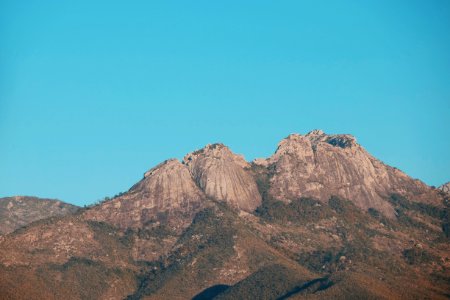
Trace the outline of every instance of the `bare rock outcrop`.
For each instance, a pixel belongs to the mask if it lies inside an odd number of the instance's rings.
[[[146,172],[143,179],[132,187],[128,192],[112,200],[103,203],[85,212],[86,218],[98,221],[105,221],[109,223],[122,228],[135,227],[144,227],[147,223],[163,221],[169,221],[166,215],[181,214],[192,215],[201,205],[205,198],[203,193],[196,185],[191,176],[187,167],[176,159],[172,159],[164,162]],[[177,225],[182,225],[180,221]]]
[[[399,170],[388,166],[373,157],[362,147],[358,144],[353,136],[345,134],[339,135],[328,135],[320,130],[315,130],[305,135],[292,134],[280,142],[274,155],[268,159],[266,163],[273,171],[271,182],[270,193],[274,198],[285,201],[289,201],[301,197],[312,197],[326,201],[332,195],[340,196],[352,201],[359,207],[363,209],[374,208],[382,212],[387,216],[394,217],[394,210],[386,199],[390,194],[395,193],[409,196],[414,199],[432,202],[440,201],[430,188],[418,180],[414,180]]]
[[[226,202],[232,206],[245,211],[251,212],[261,204],[261,197],[254,179],[245,168],[249,168],[249,163],[242,157],[231,152],[230,149],[222,144],[213,144],[185,156],[183,162],[189,169],[192,176],[199,187],[204,191],[206,195],[217,200]]]
[[[329,135],[319,130],[315,130],[305,135],[292,134],[280,142],[275,153],[269,159],[257,159],[253,163],[260,166],[270,174],[269,194],[274,198],[286,202],[303,197],[311,197],[324,201],[335,195],[351,200],[359,207],[364,210],[375,208],[387,216],[394,217],[395,211],[388,199],[391,194],[400,194],[414,201],[439,205],[443,202],[437,192],[418,180],[413,179],[397,169],[386,165],[369,154],[363,147],[358,144],[353,136],[345,134]],[[166,161],[145,173],[144,178],[126,193],[91,209],[84,213],[86,217],[93,220],[104,221],[122,228],[139,227],[164,221],[181,228],[190,221],[190,217],[200,208],[208,204],[207,198],[223,201],[242,211],[253,212],[262,202],[261,196],[251,170],[251,166],[242,156],[234,154],[230,149],[222,144],[213,144],[186,155],[181,163],[174,159]],[[185,222],[181,222],[180,214],[186,215]]]
[[[440,190],[446,193],[450,193],[450,182],[446,182],[448,183],[442,185],[442,186],[439,187]]]

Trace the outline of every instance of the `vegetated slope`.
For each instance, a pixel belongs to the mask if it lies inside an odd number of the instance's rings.
[[[73,213],[77,211],[78,207],[58,200],[37,198],[38,197],[16,196],[8,197],[0,198],[0,234],[6,234],[14,231],[15,230],[32,222],[54,216],[64,215]]]
[[[450,289],[449,196],[377,161],[369,155],[347,135],[328,136],[316,131],[304,136],[297,135],[284,140],[272,158],[249,164],[221,144],[210,145],[185,157],[184,161],[169,160],[147,172],[142,180],[125,193],[111,200],[72,215],[38,221],[9,235],[0,237],[0,293],[12,299],[44,298],[49,299],[237,299],[323,299],[350,298],[361,299],[448,298]],[[309,162],[309,155],[298,154],[309,149],[310,144],[314,160]]]
[[[189,299],[204,290],[221,285],[231,285],[238,281],[243,279],[262,268],[274,264],[278,264],[290,269],[304,280],[314,278],[314,274],[299,265],[293,260],[285,256],[277,250],[273,248],[257,235],[233,209],[223,204],[218,203],[198,213],[192,223],[180,237],[173,249],[169,254],[160,258],[157,267],[150,268],[150,272],[143,276],[142,284],[135,294],[131,295],[129,299]]]
[[[8,235],[0,237],[0,292],[7,299],[95,299],[109,295],[114,298],[122,298],[135,289],[136,285],[135,277],[136,265],[131,256],[130,246],[123,233],[104,223],[84,220],[79,212],[78,214],[61,217],[54,217],[35,222]]]

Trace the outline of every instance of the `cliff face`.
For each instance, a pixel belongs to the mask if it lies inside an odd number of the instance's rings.
[[[204,191],[207,196],[217,200],[226,202],[232,206],[245,211],[251,212],[257,208],[261,203],[261,197],[258,191],[255,180],[245,168],[251,167],[242,157],[232,153],[227,147],[221,144],[215,144],[209,145],[202,149],[186,155],[183,161],[187,166],[193,178],[199,187]]]
[[[257,160],[256,164],[265,165],[271,170],[270,193],[276,199],[287,202],[302,197],[312,197],[326,202],[333,194],[350,200],[362,209],[375,208],[390,217],[394,217],[394,210],[386,199],[391,193],[398,193],[416,199],[433,202],[439,202],[437,195],[431,192],[429,187],[418,180],[414,180],[399,170],[388,166],[373,157],[362,147],[358,144],[352,135],[328,135],[319,130],[315,130],[305,135],[293,134],[284,139],[279,143],[278,148],[273,156],[266,160]]]
[[[37,197],[16,196],[12,197],[0,198],[0,234],[6,234],[15,230],[32,222],[54,216],[59,216],[73,213],[77,211],[79,207],[56,200],[36,198]]]
[[[98,221],[104,221],[124,229],[125,228],[131,227],[135,228],[142,227],[149,223],[168,221],[167,217],[174,214],[185,213],[189,215],[195,212],[202,204],[205,197],[203,193],[196,185],[191,176],[187,167],[176,159],[168,160],[146,172],[143,179],[131,188],[128,192],[123,195],[106,202],[89,210],[85,214],[86,218]]]
[[[372,207],[392,219],[395,215],[394,209],[388,199],[391,194],[399,194],[415,201],[434,204],[440,204],[440,199],[436,192],[418,180],[414,180],[399,170],[386,165],[372,156],[350,135],[328,135],[318,129],[305,135],[292,134],[280,142],[276,151],[270,158],[254,160],[254,164],[264,167],[270,178],[269,193],[273,198],[287,203],[305,196],[325,202],[333,195],[348,199],[365,211]],[[241,156],[233,153],[224,144],[213,144],[186,155],[181,163],[175,159],[168,160],[146,172],[143,179],[123,195],[89,210],[85,214],[88,219],[107,222],[122,228],[132,227],[137,228],[149,224],[157,224],[174,220],[173,216],[186,215],[186,219],[178,229],[187,226],[194,212],[203,207],[209,205],[207,199],[225,202],[236,209],[251,213],[263,202],[249,163]],[[172,224],[176,226],[176,219]]]
[[[138,228],[147,226],[156,226],[163,223],[168,224],[174,229],[178,231],[186,227],[192,219],[195,212],[211,204],[208,198],[218,201],[222,201],[237,209],[252,212],[261,204],[261,198],[254,179],[246,169],[250,166],[241,156],[233,154],[225,145],[209,145],[202,149],[185,156],[182,163],[175,159],[168,160],[146,172],[143,179],[122,195],[92,208],[84,213],[87,219],[97,221],[103,221],[122,228]]]

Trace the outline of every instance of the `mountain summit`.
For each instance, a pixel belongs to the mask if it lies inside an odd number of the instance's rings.
[[[331,195],[337,195],[353,201],[361,209],[375,208],[387,216],[393,218],[395,213],[393,207],[385,199],[392,193],[398,193],[409,197],[414,200],[427,201],[433,203],[438,203],[439,199],[424,183],[413,179],[397,169],[387,166],[369,154],[363,147],[358,144],[353,136],[347,134],[329,135],[320,130],[314,130],[305,135],[291,134],[280,142],[274,155],[267,159],[265,163],[271,170],[271,187],[270,192],[277,200],[288,201],[302,197],[311,197],[327,201]]]
[[[191,153],[184,157],[183,163],[187,165],[195,181],[207,196],[217,200],[226,202],[239,209],[249,212],[254,211],[261,203],[261,197],[258,191],[256,183],[254,179],[246,169],[250,169],[250,164],[246,162],[244,158],[231,152],[230,149],[222,144],[208,145],[202,149]]]
[[[349,134],[327,134],[320,130],[314,130],[304,135],[292,134],[282,140],[271,157],[248,162],[222,144],[211,144],[186,155],[183,160],[169,159],[145,172],[144,177],[127,191],[91,207],[49,214],[50,218],[41,219],[12,232],[0,237],[0,295],[7,299],[298,299],[348,299],[412,299],[425,298],[446,299],[450,290],[450,249],[449,194],[426,185],[395,168],[386,165],[372,156]],[[10,214],[8,220],[15,218],[11,204],[4,204],[3,215]]]
[[[423,183],[408,176],[399,170],[386,165],[369,154],[356,140],[352,135],[344,134],[329,135],[320,130],[313,130],[305,135],[291,134],[280,142],[274,154],[269,158],[256,160],[252,163],[247,162],[243,156],[235,154],[226,146],[220,143],[207,145],[203,148],[187,154],[181,162],[175,159],[168,160],[146,172],[142,180],[121,196],[92,209],[86,213],[87,217],[97,221],[105,221],[120,227],[141,227],[163,213],[169,214],[186,213],[192,217],[192,212],[203,206],[206,198],[226,203],[239,210],[251,213],[263,202],[252,170],[252,165],[263,167],[266,174],[270,179],[269,194],[275,199],[288,203],[302,197],[310,197],[325,202],[333,195],[342,197],[351,201],[357,206],[364,210],[371,208],[378,210],[387,217],[395,218],[394,208],[388,199],[390,194],[396,193],[415,201],[439,204],[439,196]]]
[[[195,183],[192,178],[187,167],[176,159],[171,159],[162,163],[146,172],[143,179],[132,187],[124,194],[89,210],[84,214],[88,218],[97,221],[103,221],[112,224],[121,228],[139,228],[162,218],[167,219],[168,216],[177,215],[178,212],[184,212],[188,214],[192,214],[200,207],[205,196]],[[175,222],[173,226],[180,226],[179,222]]]

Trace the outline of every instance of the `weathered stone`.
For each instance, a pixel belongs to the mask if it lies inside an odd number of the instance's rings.
[[[440,190],[447,193],[450,193],[450,182],[446,182],[448,183],[442,185],[442,186],[439,187]]]
[[[204,198],[203,192],[197,187],[191,176],[187,167],[174,158],[166,161],[146,172],[143,179],[131,188],[128,192],[123,195],[106,202],[89,210],[85,214],[86,218],[98,221],[105,221],[122,228],[133,227],[142,227],[149,222],[158,222],[160,218],[165,217],[164,214],[181,214],[186,213],[189,215],[195,212],[201,205]]]
[[[188,167],[195,181],[202,190],[210,197],[220,201],[224,201],[237,208],[248,212],[252,211],[261,204],[261,197],[258,191],[256,183],[253,177],[244,169],[250,167],[243,157],[232,153],[229,148],[221,144],[208,145],[202,149],[186,155],[183,161]]]
[[[305,135],[293,134],[281,141],[274,155],[267,160],[268,164],[272,166],[273,172],[270,191],[271,195],[277,199],[285,201],[290,201],[302,197],[312,197],[325,201],[333,195],[341,196],[352,201],[361,209],[375,208],[390,217],[394,217],[394,210],[386,198],[393,193],[401,194],[420,201],[439,202],[438,196],[427,186],[418,180],[413,179],[397,169],[388,166],[373,157],[362,147],[358,144],[352,135],[328,135],[318,129]]]

